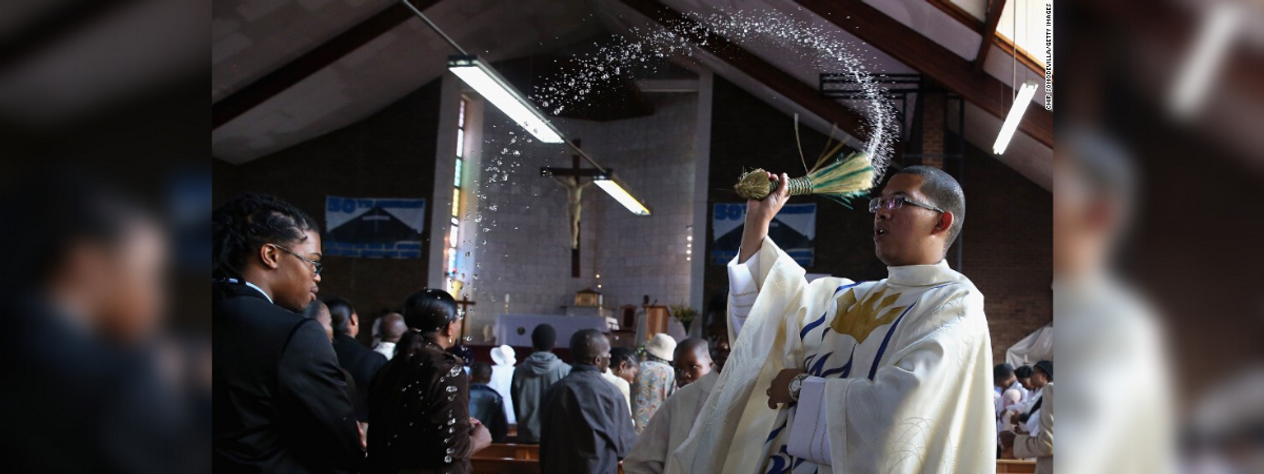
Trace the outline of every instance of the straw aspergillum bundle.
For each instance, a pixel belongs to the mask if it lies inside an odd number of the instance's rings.
[[[807,176],[792,178],[788,181],[789,194],[793,196],[814,194],[824,196],[849,207],[849,201],[853,198],[863,195],[872,187],[876,172],[873,167],[869,154],[862,151],[853,152],[844,156],[840,152],[844,142],[840,141],[835,147],[820,157],[812,169],[807,171]],[[743,174],[733,189],[743,198],[761,200],[774,193],[780,184],[776,181],[771,181],[764,169],[756,169]]]

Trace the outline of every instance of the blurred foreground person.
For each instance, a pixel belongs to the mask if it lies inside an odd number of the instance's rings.
[[[1194,410],[1186,448],[1187,460],[1184,472],[1194,474],[1264,473],[1264,368],[1257,366],[1237,375],[1213,388],[1199,401]]]
[[[321,243],[315,221],[293,206],[270,195],[250,194],[233,199],[213,212],[213,285],[212,298],[214,363],[213,368],[213,461],[216,472],[356,472],[364,459],[363,446],[344,379],[325,329],[315,320],[303,316],[304,309],[315,300],[320,269]]]
[[[1053,206],[1054,250],[1054,315],[1058,338],[1055,350],[1064,376],[1058,390],[1060,429],[1057,448],[1059,471],[1079,473],[1165,473],[1173,469],[1173,413],[1161,332],[1150,308],[1111,272],[1111,259],[1132,211],[1135,175],[1128,158],[1113,143],[1092,132],[1076,130],[1066,134],[1055,153],[1055,188]],[[1128,387],[1127,401],[1120,402],[1117,387]]]
[[[492,443],[488,427],[470,416],[470,390],[462,359],[448,352],[457,342],[462,324],[455,301],[445,290],[425,289],[410,296],[405,304],[404,317],[413,334],[401,340],[400,350],[374,378],[369,397],[370,417],[368,473],[405,473],[424,472],[469,473],[472,469],[470,457]]]
[[[165,303],[163,295],[167,257],[166,236],[160,224],[137,203],[94,182],[51,173],[0,198],[0,244],[10,252],[0,267],[0,302],[4,307],[5,329],[0,332],[0,407],[0,438],[4,472],[86,473],[103,472],[151,473],[188,472],[190,463],[205,464],[205,450],[190,461],[189,435],[176,389],[161,369],[157,336]]]

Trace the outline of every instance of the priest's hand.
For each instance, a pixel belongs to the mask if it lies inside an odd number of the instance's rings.
[[[771,220],[781,209],[789,199],[788,174],[783,173],[779,176],[768,172],[769,179],[778,183],[777,189],[763,200],[748,200],[746,218],[738,262],[743,263],[756,253],[762,245],[763,238],[767,236]]]
[[[806,372],[800,369],[784,369],[775,377],[766,393],[769,397],[769,407],[772,409],[777,409],[779,404],[786,404],[787,407],[795,401],[791,398],[789,386],[792,380],[799,375]]]

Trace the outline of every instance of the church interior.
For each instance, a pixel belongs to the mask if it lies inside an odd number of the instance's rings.
[[[556,115],[541,105],[549,120],[601,167],[612,169],[652,212],[639,216],[593,185],[583,192],[577,252],[572,252],[568,189],[540,172],[543,167],[595,169],[567,145],[540,143],[446,67],[454,49],[401,3],[277,2],[216,4],[213,28],[213,161],[215,205],[245,191],[273,194],[308,212],[331,234],[326,208],[330,198],[396,198],[425,200],[419,251],[404,258],[333,253],[327,250],[321,292],[351,298],[362,316],[397,307],[408,293],[422,287],[444,288],[469,301],[467,331],[471,345],[494,345],[499,315],[597,315],[575,303],[577,291],[600,292],[602,314],[622,319],[624,307],[685,305],[701,312],[707,300],[727,286],[716,229],[726,205],[744,203],[730,188],[742,170],[758,167],[796,175],[802,148],[812,161],[829,140],[860,137],[862,122],[848,107],[860,102],[835,99],[826,77],[845,70],[824,70],[802,51],[775,44],[701,46],[689,56],[640,58],[635,70],[595,85],[591,95]],[[969,222],[946,258],[985,292],[996,359],[1016,342],[1050,323],[1051,114],[1034,102],[1005,154],[993,155],[990,148],[1010,105],[1011,72],[1022,82],[1045,74],[1039,58],[1020,48],[1015,69],[1011,68],[1012,9],[1018,8],[1020,34],[1036,16],[1037,3],[1010,2],[988,19],[985,2],[890,2],[846,7],[817,2],[739,2],[734,3],[616,1],[426,2],[417,4],[442,31],[529,96],[583,65],[577,58],[592,57],[663,23],[729,11],[775,14],[809,23],[859,49],[872,74],[894,78],[881,86],[898,110],[899,130],[891,152],[892,169],[923,163],[941,167],[961,181],[969,203]],[[860,206],[844,207],[818,196],[800,202],[817,204],[808,273],[879,279],[886,270],[867,248],[871,216]]]
[[[532,352],[532,328],[545,322],[557,328],[558,354],[567,359],[566,339],[583,328],[607,331],[613,346],[635,348],[657,333],[699,337],[708,302],[729,288],[725,265],[737,253],[746,203],[732,187],[741,173],[756,168],[798,176],[836,144],[882,156],[889,174],[916,164],[942,169],[962,184],[970,217],[944,259],[983,292],[994,364],[1006,363],[1009,349],[1022,348],[1019,365],[1035,363],[1052,321],[1052,257],[1053,116],[1045,109],[1044,2],[1022,0],[734,1],[647,0],[369,1],[216,1],[212,21],[212,162],[214,207],[244,193],[267,193],[290,203],[316,219],[324,241],[319,297],[346,297],[360,317],[359,342],[371,347],[377,318],[400,310],[407,296],[425,287],[449,291],[464,313],[462,338],[474,360],[491,363],[493,347],[511,345],[521,360]],[[833,274],[860,281],[882,279],[888,270],[872,251],[873,218],[862,199],[841,203],[820,195],[791,198],[798,213],[773,222],[771,234],[805,268],[809,279]],[[495,445],[474,461],[476,472],[516,472],[512,460],[534,455]],[[994,144],[1017,100],[1028,101],[1000,154]],[[475,69],[489,72],[501,89],[461,75]],[[1032,465],[1018,461],[999,472],[1031,472]]]

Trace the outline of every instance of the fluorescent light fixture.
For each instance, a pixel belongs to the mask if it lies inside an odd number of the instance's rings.
[[[543,143],[564,143],[561,133],[521,94],[493,69],[473,55],[457,55],[449,57],[448,67],[455,74],[519,125]]]
[[[1170,95],[1169,106],[1171,110],[1178,118],[1187,119],[1197,113],[1204,103],[1213,83],[1218,81],[1225,60],[1236,35],[1243,16],[1235,4],[1224,3],[1212,6],[1210,11],[1204,13],[1198,37],[1194,47],[1188,56]]]
[[[631,194],[621,180],[616,177],[613,173],[594,176],[594,183],[630,211],[635,214],[641,216],[649,216],[652,211],[637,198]]]
[[[1000,131],[996,141],[993,147],[994,154],[999,155],[1003,154],[1018,126],[1026,109],[1037,89],[1037,85],[1035,81],[1028,79],[1020,88],[1009,113]]]

